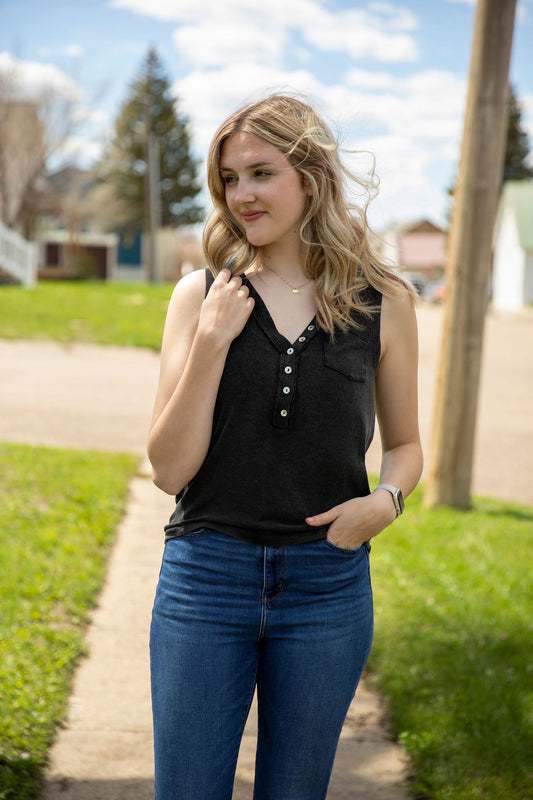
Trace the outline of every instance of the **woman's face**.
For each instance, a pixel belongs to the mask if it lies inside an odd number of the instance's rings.
[[[226,202],[233,217],[245,231],[248,241],[256,247],[265,247],[300,242],[299,230],[309,192],[303,187],[301,176],[278,149],[252,134],[241,131],[228,138],[221,148],[220,171],[225,187]]]

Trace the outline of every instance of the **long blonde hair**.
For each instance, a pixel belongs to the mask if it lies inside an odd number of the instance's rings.
[[[369,188],[349,172],[340,159],[338,145],[329,127],[308,104],[290,95],[276,94],[244,107],[233,114],[219,127],[212,140],[207,160],[207,179],[214,207],[204,229],[203,244],[206,259],[214,275],[228,265],[234,274],[240,274],[251,266],[260,264],[260,249],[248,243],[244,230],[230,213],[225,198],[225,187],[220,174],[221,147],[230,136],[242,131],[252,134],[279,149],[301,176],[302,184],[312,190],[307,200],[301,227],[303,269],[307,277],[315,281],[314,289],[318,324],[333,337],[336,329],[344,331],[357,326],[353,312],[371,313],[377,309],[364,302],[363,292],[370,285],[385,295],[396,294],[401,286],[406,286],[393,269],[380,259],[371,244],[366,208],[370,199],[361,207],[347,202],[345,195],[345,180]]]

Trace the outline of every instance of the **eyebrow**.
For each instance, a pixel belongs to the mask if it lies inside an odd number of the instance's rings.
[[[270,166],[270,167],[274,166],[274,162],[262,161],[251,164],[246,167],[249,170],[251,170],[266,166]],[[230,167],[219,166],[219,171],[222,172],[235,171]]]

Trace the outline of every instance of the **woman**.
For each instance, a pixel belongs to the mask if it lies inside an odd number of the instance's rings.
[[[210,269],[193,273],[179,282],[170,301],[162,348],[161,371],[148,447],[155,484],[178,499],[166,531],[165,553],[153,611],[151,649],[157,800],[230,800],[239,745],[252,698],[257,687],[259,724],[254,800],[317,800],[325,798],[339,735],[369,653],[373,629],[372,596],[369,573],[369,541],[394,521],[420,477],[422,461],[417,418],[417,336],[412,291],[373,253],[363,210],[349,208],[342,191],[346,176],[331,131],[309,105],[289,96],[275,95],[237,111],[217,130],[208,157],[208,182],[215,208],[204,231],[204,249]],[[370,494],[364,458],[373,435],[376,408],[383,447],[380,487]]]

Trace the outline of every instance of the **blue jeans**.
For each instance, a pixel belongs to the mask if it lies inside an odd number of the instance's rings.
[[[200,531],[167,541],[154,605],[150,639],[154,731],[156,800],[231,800],[238,752],[244,728],[256,686],[258,701],[258,732],[254,800],[323,800],[326,794],[340,732],[370,651],[373,629],[373,613],[368,552],[364,546],[354,550],[342,550],[326,540],[281,547],[266,547],[249,544],[212,531]]]

